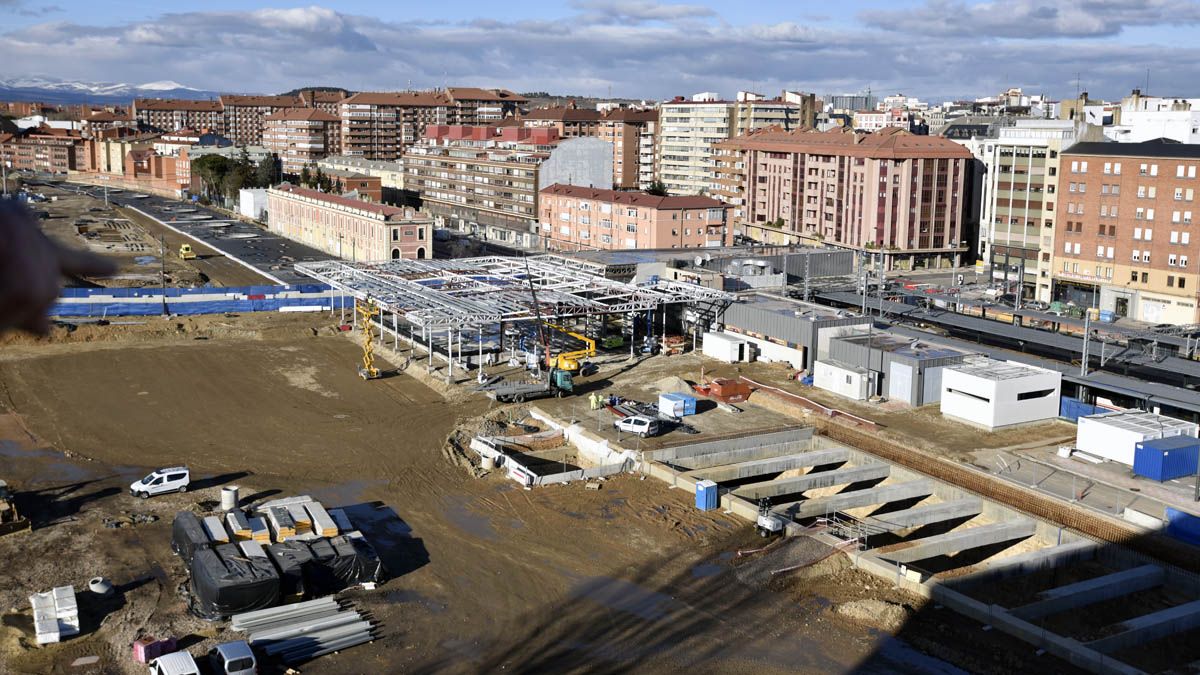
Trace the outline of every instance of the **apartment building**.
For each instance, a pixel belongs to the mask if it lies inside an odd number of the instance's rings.
[[[609,190],[556,184],[539,190],[539,223],[546,247],[551,250],[696,248],[724,246],[732,244],[732,234],[726,224],[727,206],[718,200],[701,196],[655,196],[640,192]]]
[[[1024,288],[1023,296],[1050,301],[1055,208],[1059,180],[1061,152],[1083,138],[1087,127],[1074,121],[1018,119],[1013,126],[993,127],[994,135],[977,137],[961,143],[974,154],[982,169],[979,191],[978,253],[993,279],[1010,287],[1020,284]]]
[[[690,101],[678,99],[660,104],[657,138],[656,161],[658,176],[670,193],[676,195],[694,195],[708,193],[716,187],[715,176],[714,144],[759,129],[778,127],[784,131],[806,127],[802,115],[804,108],[803,104],[777,100],[751,100],[729,101],[712,100],[709,95],[697,95]]]
[[[717,196],[732,204],[733,225],[748,236],[768,243],[821,243],[881,254],[888,269],[958,266],[968,248],[964,231],[964,209],[971,152],[951,141],[891,128],[869,135],[841,129],[824,132],[764,130],[718,144]]]
[[[612,188],[612,150],[609,144],[594,138],[560,139],[555,128],[533,129],[521,127],[470,127],[441,125],[429,127],[422,143],[411,146],[404,155],[405,185],[407,190],[418,193],[424,210],[437,218],[439,224],[518,246],[531,247],[538,244],[540,233],[537,223],[539,190],[555,183],[583,185],[606,189]]]
[[[428,125],[472,125],[499,120],[513,113],[526,99],[506,90],[487,90],[471,88],[450,88],[438,91],[385,93],[377,92],[362,92],[344,99],[340,105],[342,151],[345,155],[373,160],[394,161],[402,155],[404,148],[420,140]]]
[[[521,116],[520,125],[530,128],[555,128],[561,138],[592,137],[612,143],[613,151],[613,185],[619,189],[645,189],[654,180],[654,141],[659,111],[616,108],[604,111],[576,108],[573,100],[567,106],[533,109]]]
[[[431,257],[432,221],[410,209],[362,201],[307,189],[284,183],[267,191],[268,226],[270,230],[339,258],[355,261],[380,261],[392,259],[422,259]]]
[[[326,156],[339,154],[341,138],[340,117],[317,108],[289,108],[264,117],[263,145],[277,155],[281,163],[281,171],[287,175],[299,175],[303,168],[315,166],[318,161]]]
[[[9,169],[64,174],[77,168],[78,164],[77,147],[82,145],[83,139],[79,134],[65,130],[42,128],[36,128],[21,134],[0,134],[0,162],[8,162]]]
[[[379,179],[382,202],[398,204],[403,201],[402,192],[405,186],[405,176],[403,168],[403,158],[395,162],[379,161],[341,155],[335,155],[318,160],[318,167],[327,172],[331,170],[343,170],[374,177]]]
[[[185,128],[208,129],[222,132],[224,127],[222,102],[217,100],[149,99],[135,99],[133,103],[133,115],[138,124],[165,131],[172,131]]]
[[[250,96],[229,95],[219,97],[222,108],[223,134],[239,145],[263,145],[263,134],[266,117],[285,110],[304,107],[301,98],[297,96]]]
[[[1200,323],[1197,307],[1200,255],[1192,238],[1200,203],[1195,200],[1200,190],[1200,146],[1158,139],[1139,143],[1079,142],[1062,152],[1055,220],[1055,246],[1053,258],[1053,298],[1147,322],[1179,324]]]
[[[866,110],[854,112],[853,125],[856,130],[873,132],[892,127],[911,131],[911,122],[910,113],[907,108],[891,108],[883,111]]]
[[[301,103],[304,107],[317,109],[336,116],[340,116],[340,102],[348,96],[348,92],[344,90],[327,90],[305,89],[298,93]]]

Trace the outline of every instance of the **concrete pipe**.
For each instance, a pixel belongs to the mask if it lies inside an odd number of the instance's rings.
[[[238,486],[228,486],[222,488],[220,503],[222,511],[231,511],[237,508],[239,500],[239,490]]]
[[[89,582],[89,590],[92,592],[102,596],[111,596],[114,592],[114,587],[110,581],[103,577],[94,577]]]

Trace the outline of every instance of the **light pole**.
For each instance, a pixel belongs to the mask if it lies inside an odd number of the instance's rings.
[[[9,160],[5,160],[2,165],[2,172],[0,172],[0,180],[3,184],[3,196],[8,198],[7,170],[11,163]]]

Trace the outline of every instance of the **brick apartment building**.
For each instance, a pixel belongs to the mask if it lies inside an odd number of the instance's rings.
[[[963,225],[967,174],[973,155],[964,147],[944,138],[916,135],[893,127],[870,135],[839,128],[828,132],[766,130],[717,144],[717,196],[733,205],[733,223],[753,238],[774,243],[817,242],[883,254],[888,269],[959,265],[968,248]]]
[[[607,190],[556,184],[541,190],[539,202],[540,226],[548,249],[557,250],[598,249],[650,249],[714,247],[732,244],[732,234],[726,223],[727,205],[715,199],[701,196],[656,196],[638,192]]]
[[[228,95],[219,97],[222,108],[222,133],[237,145],[262,145],[265,121],[266,117],[284,110],[302,108],[303,104],[299,96],[251,96]]]
[[[133,105],[133,115],[138,124],[165,131],[172,131],[185,128],[210,129],[223,132],[224,127],[222,102],[218,100],[150,99],[135,99]]]
[[[307,189],[285,183],[267,190],[268,200],[267,211],[270,230],[339,258],[356,261],[381,261],[391,259],[422,259],[431,257],[432,221],[410,209],[360,201]]]
[[[565,106],[533,109],[521,116],[520,125],[529,128],[555,128],[561,138],[592,137],[611,143],[613,148],[613,186],[620,189],[645,189],[654,179],[654,140],[658,117],[657,110],[612,109],[603,113],[597,110],[576,108],[573,101]]]
[[[323,175],[328,176],[331,182],[331,191],[338,194],[345,194],[354,193],[359,199],[380,204],[383,200],[381,178],[364,174],[355,171],[335,169],[322,169]]]
[[[336,116],[340,115],[340,102],[349,95],[345,90],[320,90],[306,89],[299,92],[299,96],[303,106],[307,108],[314,108]]]
[[[428,125],[471,125],[497,121],[513,113],[526,99],[505,90],[488,90],[469,88],[450,88],[445,90],[418,92],[362,92],[344,99],[340,105],[342,152],[347,156],[375,160],[394,161],[403,154],[403,149],[421,139]]]
[[[299,175],[303,168],[315,166],[317,161],[327,156],[339,154],[341,139],[340,117],[317,108],[290,108],[268,115],[264,118],[263,145],[279,157],[283,173],[289,175]]]
[[[30,130],[23,134],[0,134],[0,162],[10,162],[11,169],[44,172],[63,174],[77,169],[78,163],[78,150],[84,141],[78,133],[65,130],[42,127]]]
[[[1055,222],[1055,247],[1052,264],[1054,283],[1052,298],[1148,322],[1180,324],[1200,323],[1197,309],[1200,256],[1200,237],[1192,231],[1200,211],[1200,146],[1159,139],[1137,143],[1080,142],[1061,153]]]
[[[609,190],[612,184],[612,147],[596,138],[561,139],[554,128],[430,126],[422,143],[409,147],[404,157],[405,189],[419,194],[424,209],[446,225],[503,242],[528,247],[539,245],[539,190],[555,183],[587,185]]]

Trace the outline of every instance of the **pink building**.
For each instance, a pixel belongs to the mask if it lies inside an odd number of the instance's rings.
[[[619,191],[554,184],[541,190],[539,194],[539,213],[540,233],[550,249],[563,250],[586,249],[652,249],[712,247],[732,244],[732,234],[726,223],[726,205],[715,199],[699,196],[655,196],[640,192]]]
[[[284,183],[268,190],[268,221],[270,230],[339,258],[356,261],[381,261],[391,259],[422,259],[432,257],[431,237],[433,224],[431,219],[408,209],[360,201],[337,195],[328,194]]]

